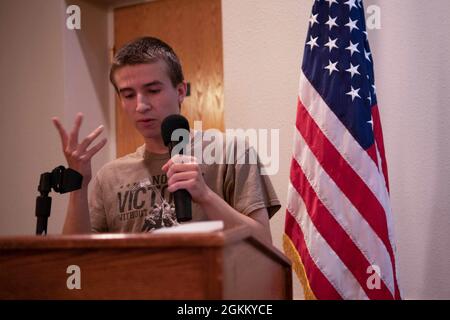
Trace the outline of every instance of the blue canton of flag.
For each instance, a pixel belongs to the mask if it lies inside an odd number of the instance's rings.
[[[362,1],[352,0],[340,3],[336,0],[321,0],[314,3],[312,14],[309,20],[309,27],[302,66],[303,72],[332,110],[362,147],[367,150],[374,142],[373,123],[371,113],[371,107],[377,103],[375,91],[373,65],[366,29]]]

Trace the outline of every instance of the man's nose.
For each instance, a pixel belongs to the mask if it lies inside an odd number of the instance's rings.
[[[146,111],[151,110],[151,105],[147,98],[143,95],[138,93],[137,96],[137,104],[136,111],[141,113],[145,113]]]

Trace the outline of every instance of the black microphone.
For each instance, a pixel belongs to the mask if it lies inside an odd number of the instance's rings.
[[[183,154],[183,150],[189,140],[189,123],[185,117],[177,114],[173,114],[165,118],[161,124],[161,132],[164,144],[168,148],[172,157],[172,150],[176,147],[180,148],[179,154]],[[173,192],[174,198],[176,216],[179,222],[183,222],[192,220],[192,215],[191,194],[185,189],[180,189]],[[183,129],[176,132],[174,136],[173,133],[178,129]]]

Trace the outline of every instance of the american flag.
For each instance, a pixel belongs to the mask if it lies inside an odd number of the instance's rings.
[[[315,0],[311,14],[300,76],[294,148],[291,168],[283,245],[303,286],[306,298],[320,299],[401,299],[396,272],[396,262],[392,215],[389,197],[387,169],[374,81],[373,62],[366,30],[362,0]]]

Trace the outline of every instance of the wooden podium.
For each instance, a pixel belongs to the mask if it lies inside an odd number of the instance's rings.
[[[228,230],[207,233],[181,234],[104,234],[100,235],[0,237],[0,299],[292,299],[292,279],[290,263],[280,251],[252,237],[247,227],[240,227]],[[79,266],[80,289],[69,289],[67,283],[73,272],[68,266]]]

